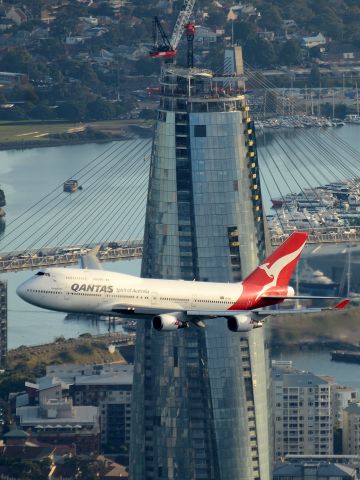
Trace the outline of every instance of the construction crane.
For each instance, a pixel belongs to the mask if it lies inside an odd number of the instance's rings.
[[[193,41],[195,33],[195,24],[189,22],[196,0],[185,0],[176,21],[170,41],[157,17],[154,18],[154,28],[153,33],[154,47],[150,54],[151,58],[161,58],[167,60],[172,60],[175,56],[177,52],[177,49],[183,33],[185,31],[188,43],[188,52],[187,59],[188,67],[193,67]]]
[[[169,39],[164,30],[158,17],[154,17],[153,24],[153,42],[154,46],[152,51],[150,51],[150,56],[153,58],[171,59],[176,55],[176,51],[172,46]]]

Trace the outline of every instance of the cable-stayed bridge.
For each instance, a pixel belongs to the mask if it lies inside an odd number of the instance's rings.
[[[76,179],[82,187],[81,191],[69,194],[63,192],[63,184],[57,185],[17,217],[8,216],[5,232],[0,240],[0,271],[76,263],[81,252],[65,252],[69,249],[85,249],[95,245],[103,245],[99,259],[107,260],[137,258],[141,256],[151,150],[151,140],[139,140],[115,142],[106,146],[101,154],[90,160],[86,166],[78,170],[75,165],[71,178]],[[309,231],[311,244],[360,243],[360,190],[360,153],[338,135],[335,128],[303,128],[299,119],[299,128],[290,130],[283,129],[259,134],[257,139],[262,189],[266,211],[270,214],[270,199],[280,199],[283,207],[274,211],[268,221],[273,245],[279,244],[296,228]],[[340,222],[319,186],[333,184],[341,185],[345,179],[350,190],[355,207],[349,207]],[[275,111],[277,101],[276,90],[265,80],[257,77],[258,87],[271,92],[267,99],[267,109]],[[309,205],[317,204],[317,213],[308,208],[301,209],[301,223],[298,208],[289,202],[294,191]],[[292,119],[295,126],[298,118],[296,110]],[[249,79],[254,72],[248,67]],[[111,248],[116,242],[120,248]],[[359,197],[359,207],[355,205]]]

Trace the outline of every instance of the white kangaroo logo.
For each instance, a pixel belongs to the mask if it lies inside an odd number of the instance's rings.
[[[264,292],[277,285],[278,278],[283,269],[299,256],[306,242],[304,242],[301,247],[295,251],[277,259],[269,268],[269,263],[263,264],[257,267],[265,271],[269,278],[272,279],[268,284],[264,285],[258,294],[255,300],[258,300]]]

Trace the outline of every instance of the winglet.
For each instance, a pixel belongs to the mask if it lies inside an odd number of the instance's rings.
[[[347,306],[350,301],[350,299],[345,299],[343,300],[337,304],[334,308],[337,309],[343,309]]]

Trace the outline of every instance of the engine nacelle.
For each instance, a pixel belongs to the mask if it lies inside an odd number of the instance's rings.
[[[254,322],[251,316],[252,315],[247,315],[243,314],[245,315],[235,315],[226,317],[227,319],[227,325],[229,330],[235,332],[246,332],[252,330],[256,325],[257,327],[257,322]]]
[[[174,312],[176,313],[162,314],[153,317],[152,322],[153,328],[158,331],[173,331],[178,329],[190,327],[188,323],[185,319],[185,315],[181,312]]]

